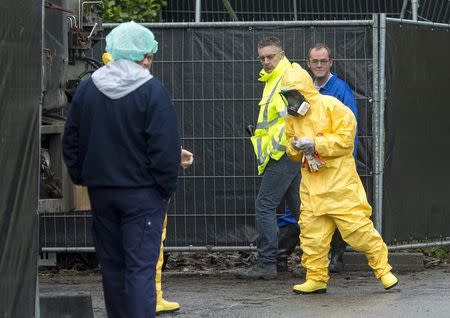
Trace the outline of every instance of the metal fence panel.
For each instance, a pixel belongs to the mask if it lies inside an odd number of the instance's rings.
[[[302,25],[280,26],[276,24],[265,26],[252,24],[229,27],[151,27],[160,44],[160,50],[156,56],[152,72],[159,77],[171,93],[180,120],[183,146],[194,152],[195,160],[193,167],[180,176],[179,186],[169,213],[167,247],[205,246],[238,247],[247,246],[255,241],[254,220],[254,204],[260,181],[256,171],[256,165],[252,148],[245,131],[247,125],[256,121],[257,107],[264,86],[256,80],[261,67],[256,58],[256,45],[261,38],[271,35],[277,36],[282,40],[288,58],[303,65],[309,48],[316,42],[326,42],[334,52],[335,70],[353,89],[359,106],[359,130],[358,169],[368,194],[372,197],[372,120],[372,31],[369,21],[337,26],[314,26],[313,22]],[[89,248],[91,237],[85,230],[89,227],[90,217],[84,214],[80,215],[72,214],[47,214],[42,217],[41,228],[46,234],[41,235],[41,245],[45,247],[59,246],[68,247],[80,246]],[[102,42],[93,55],[100,55],[104,47]]]
[[[384,190],[383,223],[385,238],[389,243],[416,240],[424,240],[450,238],[450,197],[448,193],[450,170],[448,163],[450,152],[447,146],[450,129],[448,122],[450,93],[448,86],[450,79],[448,70],[445,66],[450,48],[449,27],[438,27],[434,24],[403,23],[388,20],[386,32],[387,42],[387,75],[386,126],[386,149],[384,175]]]
[[[247,124],[255,122],[257,115],[257,105],[263,86],[256,81],[260,66],[255,58],[257,41],[266,36],[274,35],[282,39],[288,57],[303,64],[308,48],[316,42],[327,42],[334,52],[337,71],[355,90],[361,112],[360,128],[362,149],[362,172],[366,185],[370,184],[370,139],[371,108],[368,101],[371,90],[371,33],[368,27],[357,28],[351,27],[335,29],[331,27],[305,28],[254,28],[248,29],[237,28],[217,29],[174,29],[160,33],[159,38],[163,44],[160,60],[155,61],[154,71],[173,94],[175,104],[181,120],[183,145],[195,153],[196,163],[180,180],[180,188],[174,200],[174,207],[169,224],[167,246],[193,245],[232,246],[247,245],[255,240],[254,225],[254,203],[261,179],[256,175],[254,155],[245,131]]]
[[[400,17],[404,5],[403,17],[410,19],[412,15],[411,0],[356,0],[279,0],[275,1],[271,0],[201,0],[200,5],[201,21],[232,21],[234,17],[241,21],[285,21],[300,20],[304,21],[323,20],[354,20],[371,19],[372,13],[385,13],[391,17]],[[195,20],[196,0],[187,0],[183,1],[169,0],[167,5],[160,14],[161,21],[172,22],[186,22]],[[450,4],[448,0],[421,0],[419,4],[419,17],[424,20],[445,23],[449,23],[449,10]],[[233,16],[228,8],[232,8]]]
[[[441,23],[450,24],[450,1],[446,0],[423,0],[419,2],[418,15],[418,19],[423,21],[427,21]]]

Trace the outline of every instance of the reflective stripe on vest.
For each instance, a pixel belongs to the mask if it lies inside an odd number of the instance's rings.
[[[286,111],[278,112],[278,116],[282,118],[285,118],[287,115],[287,111],[285,110]]]
[[[261,138],[258,138],[257,141],[257,156],[258,162],[260,162],[262,156],[262,143],[261,145],[262,141]],[[260,164],[262,163],[260,163],[258,163]]]
[[[286,150],[286,146],[285,146],[281,144],[273,137],[272,138],[272,143],[273,149],[277,150],[284,151]],[[279,140],[281,140],[285,130],[285,127],[284,127],[280,130],[279,137],[278,135]]]
[[[265,104],[264,108],[263,117],[263,121],[257,123],[257,129],[267,129],[272,125],[278,121],[278,118],[275,118],[275,119],[268,122],[268,111],[269,105],[277,89],[278,85],[282,78],[280,78],[275,85]]]
[[[273,120],[269,122],[265,121],[258,123],[257,122],[256,129],[267,129],[278,121],[279,118],[277,118],[273,119]]]

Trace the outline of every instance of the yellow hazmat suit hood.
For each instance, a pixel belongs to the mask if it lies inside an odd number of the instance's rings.
[[[292,63],[291,67],[286,71],[282,79],[281,84],[281,90],[298,90],[305,98],[308,103],[313,103],[317,98],[320,94],[314,85],[311,77],[307,71],[303,69],[300,65],[296,63]]]

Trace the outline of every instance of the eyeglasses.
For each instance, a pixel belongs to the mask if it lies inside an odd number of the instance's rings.
[[[282,52],[284,51],[278,51],[278,52],[265,56],[259,56],[257,57],[261,63],[265,61],[265,59],[268,59],[269,61],[274,59],[276,55],[277,55]]]
[[[309,62],[314,65],[320,65],[318,64],[323,65],[328,64],[330,60],[329,59],[325,59],[319,60],[314,59]]]

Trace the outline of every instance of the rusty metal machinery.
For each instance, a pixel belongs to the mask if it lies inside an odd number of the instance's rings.
[[[103,12],[103,1],[63,0],[45,1],[44,29],[43,90],[41,135],[40,190],[39,212],[66,212],[74,209],[73,195],[74,191],[62,159],[61,142],[65,119],[65,115],[70,105],[71,99],[80,81],[101,66],[101,62],[93,58],[91,53],[93,45],[103,38],[102,16]]]

